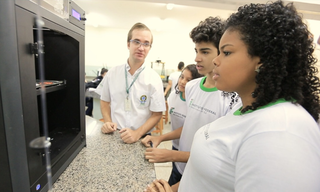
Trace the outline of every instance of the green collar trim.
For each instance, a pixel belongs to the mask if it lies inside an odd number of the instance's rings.
[[[186,101],[182,96],[182,92],[180,92],[180,98],[182,101]]]
[[[288,101],[283,98],[278,99],[277,101],[273,102],[271,102],[263,106],[258,107],[256,110],[262,109],[275,105],[281,103],[290,102],[292,101]],[[240,107],[236,112],[235,110],[234,115],[241,115],[250,113],[256,111],[254,110],[249,110],[243,113],[241,113],[241,111],[242,107]]]
[[[218,91],[218,89],[216,87],[212,88],[208,88],[203,86],[204,83],[207,77],[205,77],[207,76],[203,77],[200,83],[200,86],[201,90],[206,91],[204,92],[209,92]]]

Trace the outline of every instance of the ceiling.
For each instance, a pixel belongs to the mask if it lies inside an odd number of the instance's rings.
[[[190,30],[202,20],[209,16],[219,16],[225,20],[230,14],[236,11],[238,7],[247,3],[263,3],[268,0],[72,0],[86,11],[86,25],[90,26],[117,29],[129,29],[134,23],[139,22],[145,23],[151,30],[162,31],[183,30],[185,29]],[[296,6],[306,19],[320,20],[320,0],[299,0],[299,2],[295,2]],[[168,3],[174,3],[174,6],[172,10],[167,10],[166,5]]]

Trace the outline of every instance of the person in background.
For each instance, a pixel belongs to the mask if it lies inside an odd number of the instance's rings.
[[[109,69],[102,68],[100,72],[100,76],[97,77],[91,81],[90,82],[86,82],[86,86],[85,88],[86,90],[90,88],[92,88],[96,89],[98,86],[102,81],[104,76],[107,74],[108,70]],[[93,117],[93,112],[92,114],[93,108],[93,98],[91,97],[86,97],[86,105],[87,107],[86,111],[86,115]]]
[[[237,94],[235,93],[222,92],[215,87],[215,81],[211,78],[213,74],[212,72],[214,67],[212,61],[219,53],[218,49],[220,39],[223,33],[224,27],[224,21],[217,17],[208,17],[197,26],[190,32],[190,36],[195,44],[195,48],[196,56],[195,60],[198,73],[206,76],[195,79],[187,83],[185,90],[185,94],[187,109],[186,117],[183,126],[173,131],[161,136],[149,136],[142,140],[142,143],[148,147],[151,141],[153,144],[153,148],[146,148],[145,158],[149,160],[149,162],[174,162],[172,173],[169,179],[169,183],[174,191],[177,191],[181,177],[184,171],[185,165],[189,158],[191,146],[194,134],[201,127],[225,115],[233,109],[237,104],[241,104]],[[156,148],[160,142],[171,139],[176,139],[180,137],[179,144],[179,151]]]
[[[214,65],[213,76],[217,88],[226,91],[236,91],[241,97],[243,104],[237,111],[200,128],[195,134],[189,159],[179,187],[179,191],[187,192],[202,191],[217,191],[221,192],[232,191],[299,192],[303,191],[314,192],[320,191],[320,131],[316,121],[319,119],[320,107],[319,101],[320,83],[317,74],[316,59],[313,55],[314,49],[313,40],[306,25],[292,3],[285,5],[281,0],[273,3],[263,4],[251,4],[240,7],[227,21],[226,30],[220,41],[220,55],[213,60]],[[169,185],[164,181],[155,181],[150,190],[170,191]]]
[[[103,68],[102,68],[100,72],[100,75],[91,81],[90,82],[86,82],[86,89],[91,88],[97,88],[98,86],[102,81],[105,75],[107,74],[108,70],[109,69]]]
[[[145,66],[144,62],[151,48],[153,38],[150,29],[145,25],[141,23],[136,23],[129,31],[127,39],[127,45],[129,52],[129,57],[126,64],[116,66],[110,69],[105,78],[101,93],[101,101],[100,105],[104,121],[101,131],[104,133],[111,133],[120,128],[121,139],[126,143],[133,143],[137,141],[151,130],[159,121],[162,116],[162,112],[166,110],[165,104],[165,100],[163,96],[163,85],[160,76],[152,69]]]
[[[171,90],[170,93],[171,93],[175,91],[174,87],[177,85],[179,77],[180,77],[181,72],[184,67],[184,62],[180,61],[182,62],[179,62],[178,67],[178,71],[171,73],[169,76],[168,84],[164,92],[164,96],[166,96],[169,90]]]

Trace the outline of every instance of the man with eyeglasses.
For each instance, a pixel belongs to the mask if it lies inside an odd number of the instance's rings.
[[[122,140],[126,143],[134,143],[147,134],[149,134],[151,129],[157,124],[162,116],[162,112],[166,110],[162,81],[159,75],[152,69],[147,67],[144,63],[152,44],[153,38],[151,31],[147,26],[141,23],[137,23],[129,30],[127,41],[127,45],[129,52],[129,57],[126,64],[121,65],[111,68],[107,74],[101,88],[101,109],[104,121],[105,122],[101,129],[102,133],[112,133],[118,129]]]

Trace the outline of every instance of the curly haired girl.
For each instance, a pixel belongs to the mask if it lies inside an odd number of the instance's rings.
[[[273,3],[261,4],[252,4],[243,6],[227,20],[226,30],[221,38],[219,47],[220,55],[214,59],[213,78],[218,89],[229,92],[234,91],[238,93],[244,105],[234,113],[225,116],[199,129],[194,137],[189,159],[180,183],[179,190],[184,192],[193,191],[214,191],[225,192],[230,191],[245,192],[249,191],[282,192],[299,192],[303,191],[314,192],[320,191],[320,140],[320,132],[317,122],[320,110],[319,99],[319,79],[316,75],[318,71],[315,65],[316,61],[312,54],[314,50],[313,40],[307,27],[291,2],[285,6],[281,0]],[[164,191],[171,191],[163,181],[155,181],[153,186]]]

